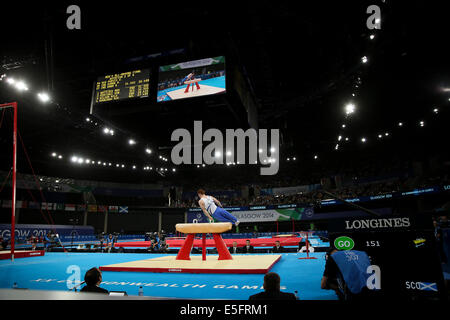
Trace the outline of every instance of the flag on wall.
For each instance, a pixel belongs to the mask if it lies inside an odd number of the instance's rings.
[[[107,210],[107,206],[103,205],[98,205],[98,210],[96,211],[101,212],[106,212]]]
[[[11,208],[12,206],[12,200],[3,200],[2,205],[3,208]]]
[[[86,205],[84,204],[80,204],[82,205],[77,205],[77,211],[85,211],[86,209]]]
[[[65,211],[76,211],[76,205],[74,204],[66,204],[65,207]]]
[[[128,213],[128,206],[119,206],[119,213]]]
[[[97,205],[88,205],[88,212],[97,212]]]
[[[41,203],[32,201],[30,201],[28,205],[28,208],[33,209],[40,209],[41,207]]]
[[[108,208],[109,212],[113,213],[117,213],[118,211],[118,206],[109,206]]]

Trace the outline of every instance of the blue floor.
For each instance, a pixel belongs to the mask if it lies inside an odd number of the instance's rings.
[[[145,296],[194,299],[227,299],[246,300],[251,295],[262,291],[263,275],[241,274],[192,274],[158,273],[108,272],[104,271],[102,287],[111,291],[125,291],[130,295],[137,295],[139,286],[143,286]],[[68,290],[67,282],[77,278],[77,268],[82,282],[85,272],[91,267],[151,258],[161,256],[157,254],[103,253],[49,253],[42,257],[16,259],[14,263],[9,260],[0,260],[0,288],[11,288],[15,281],[20,288],[47,290]],[[325,261],[323,253],[315,253],[310,255],[319,258],[314,260],[301,260],[297,258],[307,256],[302,253],[287,253],[282,255],[282,259],[270,270],[277,273],[281,276],[282,291],[291,292],[297,291],[301,300],[336,300],[337,298],[333,291],[319,289]]]

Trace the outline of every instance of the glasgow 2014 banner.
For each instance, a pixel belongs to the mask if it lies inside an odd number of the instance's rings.
[[[282,221],[301,220],[305,217],[312,217],[314,214],[314,209],[311,207],[301,207],[268,209],[264,206],[259,209],[255,207],[250,209],[242,210],[239,208],[223,208],[233,214],[240,222],[269,222]],[[187,219],[189,223],[207,223],[208,220],[199,207],[194,209],[189,209]]]

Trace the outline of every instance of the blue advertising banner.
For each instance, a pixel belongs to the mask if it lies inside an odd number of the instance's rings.
[[[91,226],[82,226],[62,225],[52,225],[30,224],[19,224],[15,226],[15,232],[16,238],[26,238],[30,236],[40,237],[45,235],[49,232],[54,232],[62,236],[67,236],[74,232],[78,235],[94,235],[94,228]],[[11,236],[11,224],[0,224],[0,236],[7,240],[9,240]]]

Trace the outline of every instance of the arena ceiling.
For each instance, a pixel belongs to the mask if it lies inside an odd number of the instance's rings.
[[[285,161],[294,156],[298,159],[296,166],[307,168],[319,160],[328,164],[362,154],[391,155],[400,150],[412,158],[428,152],[447,152],[441,143],[448,135],[445,129],[450,95],[448,28],[445,12],[422,1],[394,2],[376,1],[382,11],[381,30],[369,30],[366,25],[368,1],[349,2],[323,1],[293,6],[292,2],[257,1],[211,7],[201,2],[149,5],[138,2],[120,6],[107,3],[80,2],[82,13],[82,30],[67,30],[66,25],[68,3],[48,4],[9,4],[1,28],[0,75],[24,79],[30,87],[30,93],[19,93],[8,86],[5,81],[0,82],[0,101],[18,101],[20,132],[36,172],[45,175],[120,181],[153,182],[162,179],[162,175],[104,168],[89,169],[71,166],[67,158],[72,154],[83,154],[113,162],[148,163],[158,166],[175,167],[158,159],[156,154],[170,158],[170,134],[176,128],[192,128],[193,120],[205,120],[211,127],[230,128],[247,126],[245,109],[232,94],[230,99],[203,99],[164,104],[144,100],[122,104],[124,111],[97,118],[98,127],[85,121],[89,114],[93,83],[97,77],[108,73],[173,61],[181,61],[224,54],[233,56],[233,61],[242,71],[257,102],[259,128],[279,128],[281,132],[280,166],[293,167]],[[181,48],[183,53],[131,64],[130,59]],[[2,170],[9,168],[8,138],[2,130]],[[48,91],[54,103],[42,105],[31,92]],[[101,128],[105,125],[115,128],[118,134],[113,138],[103,135]],[[19,171],[31,172],[23,154],[19,158]],[[356,112],[350,117],[345,115],[345,107],[349,102],[356,105]],[[51,157],[52,152],[64,154],[66,158],[59,162]],[[178,170],[174,180],[168,173],[165,178],[175,182],[186,171]],[[152,160],[142,151],[146,145],[154,151]],[[138,145],[132,148],[127,144],[128,138],[137,139]],[[197,169],[193,166],[188,169],[191,175]],[[377,134],[390,134],[377,140]],[[420,121],[425,121],[426,128],[420,127]],[[361,63],[365,55],[368,63]],[[399,129],[398,122],[406,124]]]

